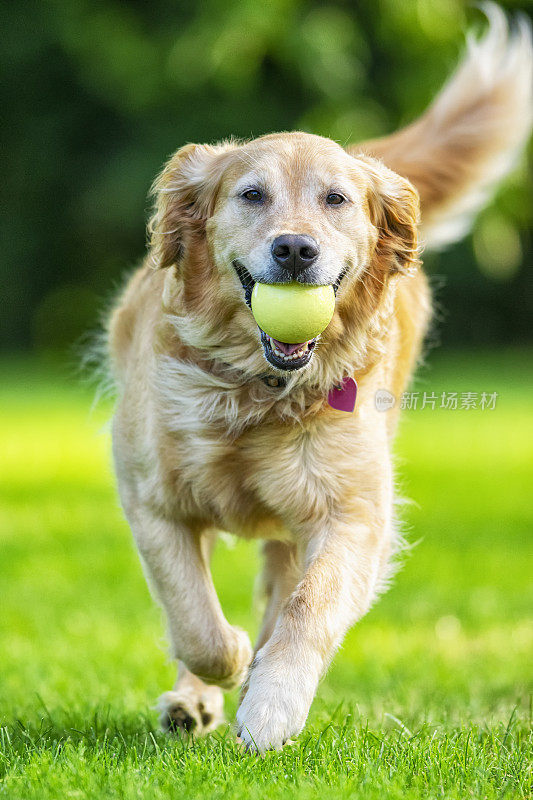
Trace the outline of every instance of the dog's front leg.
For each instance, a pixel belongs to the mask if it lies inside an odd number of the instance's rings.
[[[223,614],[213,583],[209,567],[209,539],[181,522],[168,520],[144,506],[135,505],[125,509],[137,543],[149,582],[166,613],[173,657],[181,660],[191,672],[207,683],[229,688],[240,685],[246,673],[252,652],[248,635],[243,631],[230,625]]]
[[[303,577],[281,611],[271,637],[258,652],[250,669],[247,691],[237,714],[238,733],[248,748],[262,751],[281,748],[286,740],[298,734],[304,725],[320,678],[349,627],[367,611],[375,594],[378,575],[390,542],[390,531],[382,516],[369,508],[369,504],[360,502],[354,523],[332,520],[308,540],[306,551],[306,569]]]

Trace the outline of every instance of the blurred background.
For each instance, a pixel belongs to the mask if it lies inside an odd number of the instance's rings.
[[[453,68],[463,48],[465,26],[483,28],[482,13],[457,0],[373,0],[321,2],[310,0],[207,0],[203,2],[159,0],[147,3],[136,0],[18,0],[3,7],[2,87],[4,212],[2,222],[0,347],[5,351],[63,350],[94,324],[106,297],[144,253],[149,185],[167,157],[185,142],[212,142],[227,136],[254,137],[270,131],[299,128],[347,143],[385,134],[412,120],[424,110]],[[444,346],[530,342],[533,305],[531,225],[533,211],[525,157],[490,206],[480,217],[470,238],[443,254],[425,256],[446,321],[439,334]]]

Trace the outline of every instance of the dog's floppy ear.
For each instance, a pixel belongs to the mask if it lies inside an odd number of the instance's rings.
[[[163,268],[178,264],[186,251],[187,246],[198,236],[204,234],[206,221],[213,212],[218,187],[224,169],[228,162],[228,155],[238,146],[230,141],[215,145],[203,145],[189,144],[183,147],[174,154],[153,184],[151,192],[155,197],[154,212],[148,224],[148,236],[152,265],[156,268]]]
[[[417,191],[410,182],[390,170],[378,160],[360,155],[357,159],[365,163],[365,171],[370,177],[367,199],[372,224],[376,227],[378,234],[375,255],[381,270],[391,273],[397,272],[405,273],[419,264],[418,228],[419,220],[419,197]]]

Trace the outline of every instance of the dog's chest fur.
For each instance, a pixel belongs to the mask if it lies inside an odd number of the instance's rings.
[[[367,409],[359,407],[357,415],[344,414],[323,408],[305,418],[280,420],[274,407],[264,407],[251,424],[237,433],[231,423],[233,405],[239,405],[239,395],[211,387],[202,393],[196,380],[193,391],[188,385],[186,375],[182,375],[179,392],[166,390],[158,399],[157,451],[149,461],[157,466],[157,478],[151,489],[162,494],[160,500],[174,515],[198,520],[203,524],[215,526],[246,537],[285,538],[296,530],[309,527],[310,520],[321,526],[331,514],[343,514],[357,486],[359,496],[374,487],[378,455],[386,444],[385,431],[370,444],[364,434]],[[242,419],[242,407],[237,416]]]

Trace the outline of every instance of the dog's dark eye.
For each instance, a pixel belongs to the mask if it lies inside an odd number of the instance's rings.
[[[262,193],[258,190],[254,189],[249,189],[242,193],[242,197],[248,201],[258,203],[263,199]]]
[[[327,195],[326,199],[326,203],[330,205],[339,205],[345,202],[345,198],[339,193],[332,192]]]

